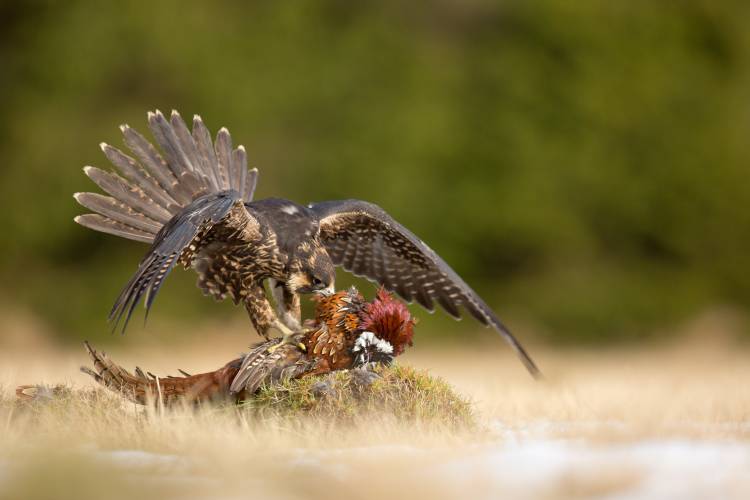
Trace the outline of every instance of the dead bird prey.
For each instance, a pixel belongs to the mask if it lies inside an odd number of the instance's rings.
[[[214,372],[192,375],[183,372],[183,377],[164,377],[148,376],[139,368],[132,374],[109,359],[105,353],[99,353],[86,343],[86,348],[93,362],[93,369],[83,366],[81,370],[92,376],[97,382],[136,403],[146,404],[150,401],[161,402],[167,405],[227,400],[238,401],[249,398],[263,385],[273,385],[286,380],[335,371],[362,367],[371,363],[388,364],[412,344],[414,321],[405,305],[381,289],[372,302],[368,302],[353,288],[317,299],[315,324],[305,333],[296,335],[293,343],[280,344],[281,338],[272,339],[258,345],[244,357],[233,360]],[[300,349],[296,343],[304,344],[305,349]],[[279,349],[268,349],[279,344]]]
[[[197,271],[199,289],[217,299],[231,298],[235,304],[243,303],[256,330],[267,339],[271,328],[281,331],[284,345],[300,330],[300,293],[331,294],[334,289],[334,265],[383,285],[407,301],[415,300],[432,312],[436,301],[450,314],[459,319],[461,306],[486,326],[492,326],[510,344],[532,375],[540,373],[528,354],[488,306],[432,249],[380,208],[368,202],[356,200],[329,201],[302,206],[291,201],[274,198],[253,201],[258,170],[248,170],[244,147],[233,148],[229,132],[222,127],[213,143],[201,117],[194,116],[192,133],[178,113],[173,111],[169,120],[158,111],[148,114],[148,123],[161,152],[127,124],[120,127],[132,156],[104,143],[100,147],[120,174],[86,166],[83,171],[110,196],[91,193],[76,193],[75,200],[95,213],[75,217],[77,223],[96,230],[152,244],[115,303],[109,317],[117,324],[123,319],[123,332],[139,300],[143,299],[147,313],[168,274],[178,262]],[[278,316],[268,301],[262,284],[268,279],[277,307]]]

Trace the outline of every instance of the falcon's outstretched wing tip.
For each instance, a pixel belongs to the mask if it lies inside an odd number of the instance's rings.
[[[502,322],[498,321],[490,325],[502,336],[514,351],[527,370],[535,380],[541,380],[544,378],[541,371],[522,345],[518,340]]]
[[[404,297],[400,290],[413,297],[425,309],[433,313],[436,301],[452,317],[459,319],[461,305],[482,323],[495,328],[513,348],[533,378],[541,378],[541,372],[521,345],[484,302],[443,259],[423,241],[395,220],[377,205],[359,200],[349,199],[345,200],[310,203],[310,208],[320,217],[322,238],[334,263],[353,273],[367,278]]]

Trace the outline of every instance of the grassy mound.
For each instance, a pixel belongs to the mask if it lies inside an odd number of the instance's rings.
[[[395,364],[389,367],[377,366],[368,370],[358,369],[341,371],[289,381],[272,387],[263,387],[254,398],[243,403],[242,408],[249,412],[265,417],[288,417],[298,415],[334,419],[341,423],[354,422],[360,418],[376,416],[390,418],[403,423],[418,422],[439,424],[451,427],[465,427],[474,425],[474,418],[469,401],[457,394],[448,383],[423,371],[410,367]]]
[[[415,424],[423,424],[433,428],[466,429],[474,427],[475,422],[470,402],[457,394],[444,380],[408,366],[394,365],[341,371],[289,381],[274,386],[264,387],[252,398],[238,405],[222,405],[203,408],[216,416],[223,413],[229,418],[238,411],[243,420],[269,423],[275,421],[323,422],[338,425],[354,424],[375,419],[409,427]],[[60,385],[51,387],[35,386],[28,394],[34,397],[28,400],[17,401],[7,392],[0,402],[0,409],[14,407],[16,416],[24,415],[36,420],[55,415],[64,420],[91,419],[98,415],[107,420],[124,410],[153,414],[155,408],[138,407],[113,392],[101,388],[76,389]],[[167,414],[176,414],[192,409],[185,407],[165,410]]]

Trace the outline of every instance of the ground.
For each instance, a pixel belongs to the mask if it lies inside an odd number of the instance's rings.
[[[75,371],[86,359],[83,350],[37,349],[33,356],[7,350],[0,353],[0,375],[5,401],[0,410],[0,497],[17,498],[172,498],[310,498],[381,498],[429,496],[433,498],[748,498],[750,487],[750,369],[747,348],[732,341],[689,341],[637,349],[585,350],[533,349],[546,380],[534,382],[500,342],[472,348],[415,348],[400,359],[400,365],[424,370],[447,381],[457,393],[469,399],[476,425],[452,426],[419,419],[404,419],[376,413],[344,423],[321,414],[309,419],[277,414],[256,418],[246,413],[209,408],[161,414],[157,411],[140,412],[105,399],[93,406],[82,403],[64,410],[21,415],[9,401],[14,384],[36,382],[65,383],[84,389],[89,382]],[[111,356],[131,368],[136,362],[161,375],[181,369],[212,369],[235,354],[236,339],[212,342],[211,348],[187,344],[159,351],[152,345],[129,350],[109,348]]]

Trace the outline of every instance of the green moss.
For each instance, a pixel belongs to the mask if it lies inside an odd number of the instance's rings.
[[[371,371],[355,370],[340,371],[325,375],[292,380],[270,387],[263,387],[255,397],[243,403],[242,408],[253,414],[265,417],[286,417],[302,415],[336,420],[341,423],[354,422],[360,418],[376,416],[390,418],[402,423],[431,423],[456,427],[473,427],[475,422],[470,402],[456,393],[450,385],[443,380],[415,368],[398,364],[388,367],[375,367]]]

